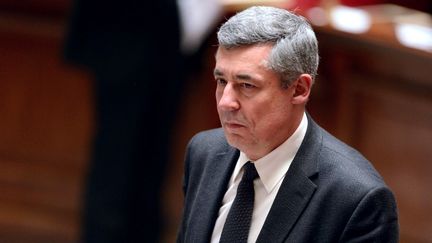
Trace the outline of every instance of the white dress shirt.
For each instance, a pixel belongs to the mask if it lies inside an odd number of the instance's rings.
[[[255,199],[250,231],[249,230],[248,243],[252,243],[256,241],[282,182],[303,140],[306,133],[308,121],[305,113],[299,126],[293,134],[285,142],[265,156],[253,162],[260,177],[254,181]],[[211,243],[215,243],[219,242],[221,235],[228,213],[235,198],[238,186],[241,180],[243,173],[242,165],[250,161],[244,153],[240,151],[240,155],[228,185],[228,189],[225,194],[222,203],[213,231],[211,239]]]

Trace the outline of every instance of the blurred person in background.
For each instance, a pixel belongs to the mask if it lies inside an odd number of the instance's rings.
[[[83,211],[82,242],[94,243],[127,242],[159,242],[162,222],[161,221],[160,194],[166,168],[170,153],[170,140],[185,79],[190,68],[189,61],[196,58],[200,45],[211,25],[210,16],[214,22],[218,14],[218,8],[213,8],[212,13],[207,15],[209,22],[202,21],[198,31],[190,26],[191,20],[184,18],[194,16],[208,6],[196,3],[196,8],[188,8],[192,13],[183,12],[195,1],[185,0],[179,5],[173,0],[144,1],[132,0],[114,1],[92,0],[76,0],[74,4],[65,47],[65,56],[68,61],[89,70],[94,75],[94,94],[96,127],[92,152],[85,188]],[[213,1],[200,2],[216,5]]]

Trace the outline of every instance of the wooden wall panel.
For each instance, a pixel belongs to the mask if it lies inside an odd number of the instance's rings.
[[[93,127],[90,77],[86,73],[73,69],[64,63],[61,56],[63,19],[43,19],[9,15],[5,17],[1,15],[0,21],[0,170],[0,242],[36,242],[77,242],[80,216],[82,184],[88,158],[90,141]]]
[[[431,147],[432,137],[432,98],[424,97],[402,90],[393,90],[388,87],[376,87],[362,94],[360,109],[362,114],[360,124],[361,124],[357,147],[372,161],[394,191],[397,199],[400,213],[401,237],[405,242],[432,242],[432,195],[430,191],[432,166],[432,151]]]

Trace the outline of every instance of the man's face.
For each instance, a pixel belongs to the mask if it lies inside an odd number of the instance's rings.
[[[295,130],[300,122],[298,110],[292,102],[295,89],[295,84],[287,88],[282,88],[280,79],[278,75],[266,67],[266,62],[271,50],[272,45],[254,45],[229,49],[219,47],[216,56],[216,66],[214,70],[214,75],[217,82],[216,95],[218,114],[227,139],[230,145],[242,151],[252,160],[259,159],[283,143]]]

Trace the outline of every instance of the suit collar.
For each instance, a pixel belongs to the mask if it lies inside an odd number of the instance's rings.
[[[315,191],[316,187],[311,178],[318,173],[318,167],[316,157],[321,147],[321,136],[318,125],[308,116],[308,128],[304,139],[295,157],[291,166],[286,175],[268,215],[256,242],[283,242],[308,203]]]
[[[298,169],[304,172],[305,176],[311,177],[316,174],[319,170],[317,157],[322,147],[322,136],[321,129],[313,120],[307,112],[308,124],[308,128],[305,137],[293,162]]]

